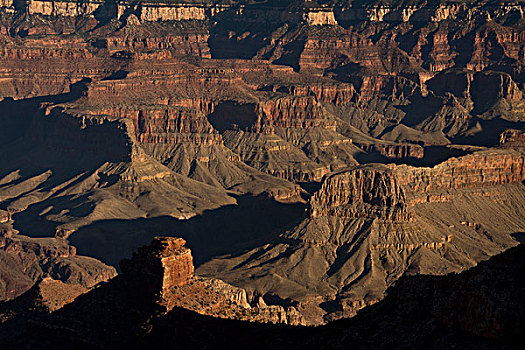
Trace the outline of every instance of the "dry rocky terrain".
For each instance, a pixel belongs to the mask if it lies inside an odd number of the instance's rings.
[[[387,291],[399,280],[415,274],[440,275],[462,272],[518,244],[525,230],[525,22],[523,1],[340,0],[311,2],[295,1],[95,1],[0,0],[0,299],[10,311],[1,313],[7,329],[16,329],[21,317],[12,316],[38,298],[42,314],[57,310],[69,316],[66,305],[78,295],[89,292],[70,305],[88,310],[91,295],[113,301],[123,289],[153,278],[154,282],[138,294],[153,300],[145,312],[132,316],[121,340],[142,329],[158,307],[175,319],[180,308],[208,316],[293,325],[320,325],[340,318],[353,316],[361,309],[389,298]],[[151,248],[140,248],[157,236],[181,237],[154,240]],[[162,261],[176,257],[170,270]],[[100,329],[85,335],[88,343]],[[169,329],[169,321],[162,321],[159,329]]]

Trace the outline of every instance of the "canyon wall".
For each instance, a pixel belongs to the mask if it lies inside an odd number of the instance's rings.
[[[327,177],[319,191],[314,194],[310,201],[312,217],[330,216],[345,217],[369,217],[392,221],[410,220],[409,207],[423,203],[442,202],[452,202],[455,198],[454,192],[466,190],[475,194],[477,188],[481,191],[496,186],[515,184],[521,184],[525,179],[525,156],[518,151],[510,150],[495,150],[479,152],[459,158],[453,158],[433,167],[413,167],[405,165],[373,166],[362,166],[352,170],[333,174]]]
[[[452,158],[447,161],[432,168],[414,168],[406,166],[399,166],[394,168],[400,185],[406,189],[407,193],[411,193],[416,197],[430,195],[434,192],[444,192],[464,188],[479,188],[516,183],[520,183],[525,181],[525,157],[518,152],[508,151],[495,151],[478,152],[476,154],[458,158]]]
[[[310,10],[305,14],[307,24],[311,26],[328,25],[336,25],[338,24],[334,16],[334,12],[330,10],[320,10],[316,11],[314,10]]]
[[[220,301],[206,300],[206,308],[188,297],[178,301],[216,316],[228,302],[287,324],[300,322],[285,310],[264,306],[271,300],[296,307],[313,325],[352,314],[382,298],[387,287],[405,273],[445,274],[467,268],[517,243],[510,234],[523,231],[523,115],[525,39],[522,4],[494,6],[495,2],[405,5],[348,7],[343,6],[306,8],[283,5],[192,4],[157,2],[92,2],[30,1],[28,6],[29,16],[2,0],[0,22],[0,137],[4,140],[0,153],[0,224],[11,224],[39,237],[70,239],[113,264],[155,234],[158,227],[191,227],[229,210],[236,211],[245,196],[266,196],[281,202],[308,203],[308,208],[278,229],[271,227],[256,243],[251,235],[239,235],[239,249],[209,229],[199,238],[208,260],[198,268],[209,276],[227,279],[227,284],[193,276],[191,259],[178,241],[155,247],[178,256],[164,261],[149,250],[138,253],[154,260],[154,278],[163,294],[175,304],[171,291],[201,296],[209,292]],[[222,248],[209,253],[216,242]],[[227,257],[211,256],[236,251]]]
[[[38,14],[46,16],[69,16],[73,17],[80,16],[93,16],[94,12],[105,2],[101,1],[91,1],[93,0],[85,1],[55,1],[29,0],[27,10],[30,15]]]
[[[334,9],[328,8],[309,8],[295,11],[303,14],[304,19],[308,25],[314,26],[325,25],[336,25],[340,23],[364,21],[377,22],[436,22],[459,19],[468,19],[481,16],[488,18],[503,17],[511,14],[523,17],[523,6],[519,4],[504,4],[498,5],[490,4],[478,6],[466,4],[443,4],[434,6],[424,3],[418,6],[389,6],[375,5],[350,7],[340,6]],[[117,17],[119,18],[129,12],[135,10],[139,12],[139,19],[146,21],[180,21],[195,20],[200,21],[219,16],[224,12],[232,10],[238,15],[255,14],[261,20],[269,8],[240,5],[198,5],[193,4],[153,2],[144,1],[136,3],[128,2],[118,2],[117,7]],[[29,14],[56,15],[69,16],[92,15],[103,2],[99,1],[78,2],[72,1],[60,1],[30,0],[28,7]],[[283,8],[277,12],[279,17],[293,19],[295,14]],[[3,7],[11,7],[12,0],[3,0]]]
[[[0,8],[1,10],[6,12],[7,13],[12,13],[15,11],[14,4],[13,0],[0,0]]]
[[[500,146],[505,147],[525,147],[525,132],[521,130],[516,130],[510,129],[503,132],[500,136]]]
[[[266,246],[256,248],[231,260],[217,259],[200,266],[198,272],[211,276],[218,273],[229,282],[296,300],[300,311],[307,316],[307,322],[313,324],[324,322],[335,318],[353,316],[360,309],[381,299],[386,289],[403,274],[430,271],[434,274],[444,274],[473,266],[487,257],[517,244],[511,234],[523,231],[525,166],[523,153],[512,149],[475,152],[470,155],[450,159],[433,167],[413,167],[405,165],[390,165],[370,164],[339,171],[326,176],[320,188],[310,199],[309,217],[292,229],[283,233],[278,240]],[[263,267],[269,264],[285,279],[265,273]],[[333,306],[333,311],[319,310],[319,304]]]
[[[171,6],[168,4],[145,4],[141,4],[141,6],[139,19],[146,21],[172,21],[195,20],[202,21],[206,19],[206,9],[203,7],[191,7],[182,5],[179,7],[175,6]]]
[[[364,167],[353,171],[329,176],[323,183],[322,187],[311,199],[311,217],[331,216],[346,217],[361,217],[380,218],[384,220],[397,221],[405,219],[407,215],[405,195],[395,176],[390,171],[378,171],[377,169]]]
[[[345,7],[336,9],[336,18],[341,21],[346,21],[355,22],[360,21],[383,22],[438,22],[448,20],[454,20],[460,18],[472,18],[476,16],[501,17],[513,13],[523,17],[523,5],[518,3],[477,5],[456,3],[432,5],[422,1],[420,5],[401,5],[397,6],[379,5],[371,4],[367,6]]]

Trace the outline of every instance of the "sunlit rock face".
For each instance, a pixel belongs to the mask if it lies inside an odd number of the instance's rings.
[[[405,274],[445,274],[465,270],[518,243],[514,234],[524,231],[524,54],[523,4],[491,1],[351,1],[272,1],[26,1],[0,0],[0,178],[1,298],[13,299],[48,277],[87,290],[115,276],[118,262],[136,250],[135,256],[122,265],[123,274],[148,281],[155,305],[171,310],[179,306],[210,316],[289,324],[319,324],[351,315],[385,297],[386,290]],[[144,249],[155,235],[184,237],[192,254],[181,239],[160,238]]]

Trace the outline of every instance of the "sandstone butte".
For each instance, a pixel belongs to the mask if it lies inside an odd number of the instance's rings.
[[[0,293],[13,315],[37,305],[37,310],[65,312],[74,304],[108,292],[107,300],[117,300],[124,288],[138,290],[133,298],[149,300],[146,308],[174,318],[180,308],[215,317],[293,325],[318,325],[349,316],[388,297],[390,288],[406,275],[460,273],[520,243],[525,229],[525,107],[524,96],[525,46],[524,1],[304,1],[22,1],[0,0]],[[127,332],[139,332],[146,314],[138,313]],[[19,318],[3,316],[14,330]]]

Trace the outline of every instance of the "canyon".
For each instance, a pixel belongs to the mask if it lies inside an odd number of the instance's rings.
[[[464,274],[484,261],[519,244],[525,225],[525,4],[521,1],[293,1],[89,1],[0,0],[0,201],[0,299],[6,307],[48,298],[41,313],[71,318],[68,308],[88,311],[91,298],[118,300],[126,287],[138,290],[132,300],[146,299],[145,313],[130,316],[131,329],[123,330],[122,339],[132,336],[156,310],[168,316],[181,309],[207,317],[275,324],[280,326],[321,325],[360,314],[390,299],[390,290],[410,276]],[[21,321],[15,318],[5,320],[12,329]],[[71,339],[83,341],[74,331]]]

